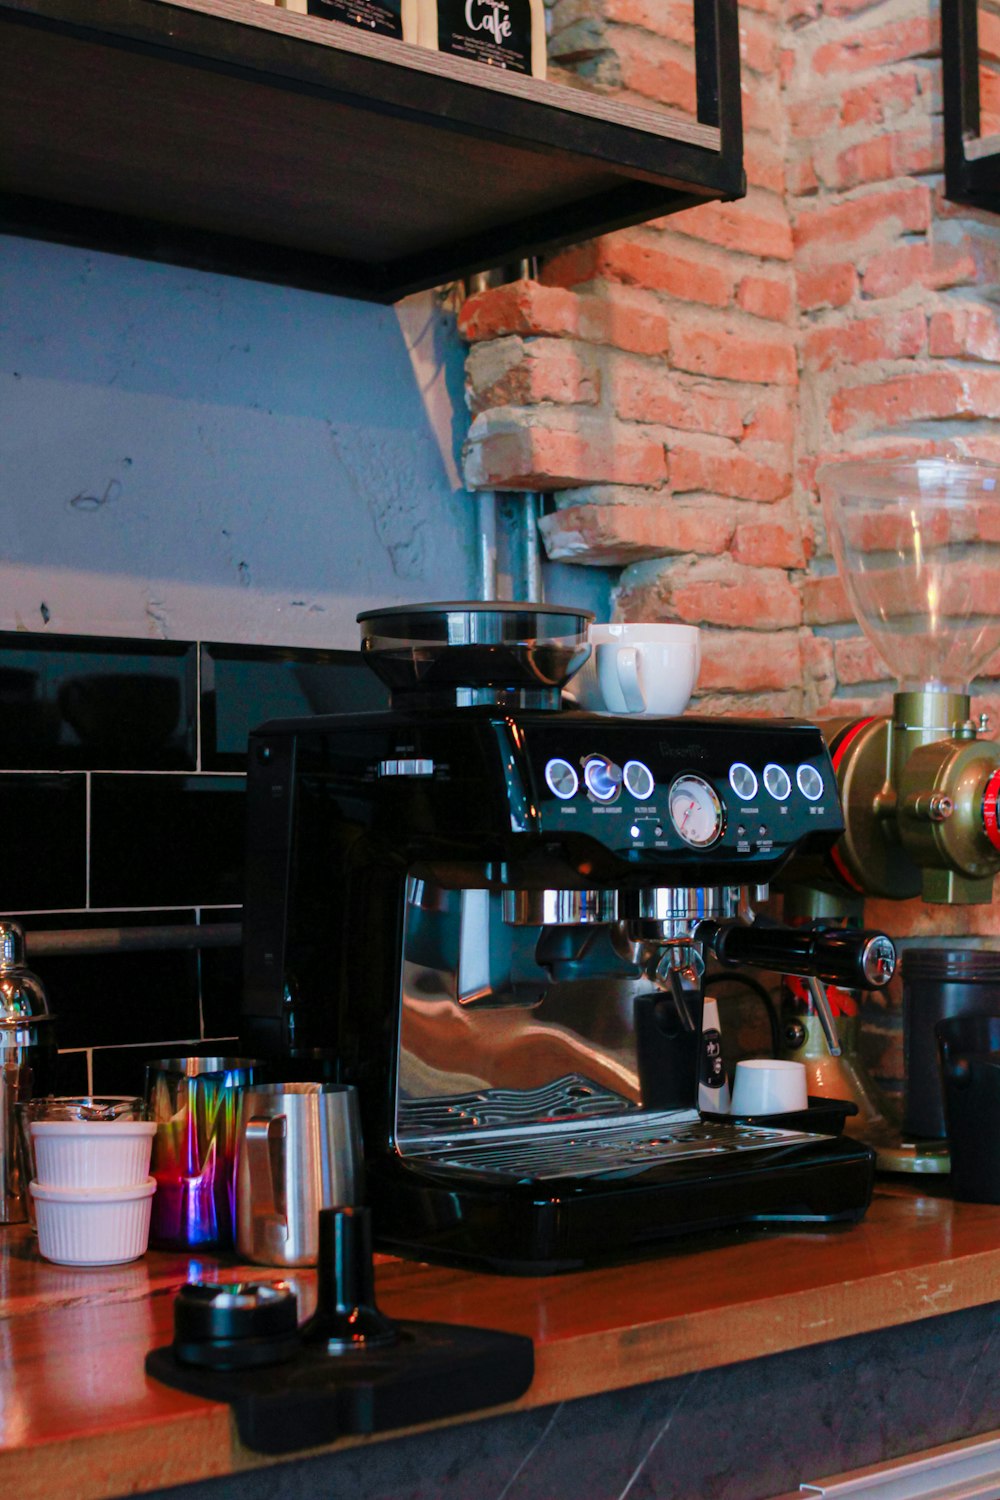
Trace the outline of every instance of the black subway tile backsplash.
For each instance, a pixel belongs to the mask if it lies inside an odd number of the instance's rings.
[[[35,635],[17,632],[0,633],[0,767],[16,769],[194,769],[197,759],[197,648],[193,643],[132,641],[109,638]]]
[[[0,913],[10,915],[27,910],[85,906],[87,897],[87,785],[85,775],[10,773],[0,772],[0,825],[3,829],[3,857],[0,861]]]
[[[0,871],[0,914],[18,919],[28,934],[29,960],[49,989],[60,1055],[57,1085],[62,1092],[140,1092],[149,1059],[207,1051],[234,1054],[240,1021],[241,949],[154,948],[133,953],[31,954],[31,930],[237,923],[242,919],[246,747],[248,731],[270,718],[384,709],[389,694],[356,652],[0,631],[0,824],[4,829],[4,859]]]
[[[201,646],[202,765],[204,769],[245,770],[247,738],[250,730],[269,719],[387,708],[388,690],[362,660],[360,652],[328,651],[211,643]]]
[[[195,923],[195,912],[189,908],[167,912],[75,912],[21,917],[30,965],[44,982],[55,1021],[57,1046],[69,1048],[152,1042],[163,1036],[188,1037],[199,1033],[198,955],[194,949],[157,950],[130,952],[32,955],[31,933],[67,929],[121,928]]]
[[[90,888],[92,906],[175,906],[187,901],[198,905],[242,902],[245,801],[244,778],[235,776],[181,775],[118,775],[95,773],[91,779]]]
[[[144,1095],[147,1065],[166,1059],[198,1054],[200,1047],[197,1038],[186,1040],[178,1036],[155,1045],[139,1047],[112,1046],[95,1049],[93,1056],[93,1091],[98,1094]]]
[[[205,1039],[236,1036],[239,1032],[242,983],[242,953],[239,947],[227,948],[204,948],[200,950],[202,1021],[202,1033]],[[239,923],[243,913],[230,909],[217,910],[204,907],[201,912],[202,924],[220,924]]]

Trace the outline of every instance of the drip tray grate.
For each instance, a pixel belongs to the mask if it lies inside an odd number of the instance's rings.
[[[818,1136],[806,1132],[748,1125],[695,1120],[654,1124],[640,1130],[632,1120],[627,1127],[562,1133],[552,1140],[540,1139],[537,1128],[529,1139],[512,1139],[472,1142],[443,1142],[434,1148],[407,1153],[407,1158],[454,1171],[487,1174],[514,1181],[539,1181],[570,1177],[618,1177],[636,1175],[658,1165],[699,1157],[711,1157],[814,1142]]]

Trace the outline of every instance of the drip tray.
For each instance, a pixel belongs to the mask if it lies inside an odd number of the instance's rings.
[[[553,1132],[553,1140],[539,1139],[539,1131],[535,1130],[529,1138],[441,1144],[435,1148],[406,1153],[406,1160],[458,1172],[489,1174],[508,1181],[543,1181],[562,1178],[618,1178],[636,1175],[652,1167],[700,1157],[724,1156],[815,1141],[817,1135],[803,1131],[694,1119],[637,1127],[634,1121],[620,1127],[581,1130],[571,1135]]]

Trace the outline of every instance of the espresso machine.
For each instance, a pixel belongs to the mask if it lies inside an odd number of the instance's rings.
[[[705,959],[802,974],[822,1009],[823,983],[878,987],[892,976],[893,944],[880,932],[784,928],[754,915],[754,903],[796,852],[821,860],[844,831],[834,772],[821,731],[806,722],[691,718],[633,719],[566,708],[561,690],[588,657],[587,613],[553,606],[461,602],[373,610],[360,616],[364,658],[392,691],[389,711],[269,722],[250,735],[243,1044],[290,1078],[326,1078],[358,1088],[375,1245],[392,1252],[506,1271],[549,1272],[644,1252],[685,1231],[729,1225],[797,1225],[859,1220],[870,1198],[875,1156],[864,1144],[800,1127],[699,1116],[697,1098]]]

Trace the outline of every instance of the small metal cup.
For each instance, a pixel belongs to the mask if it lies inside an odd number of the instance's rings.
[[[357,1094],[353,1086],[313,1083],[287,1083],[252,1087],[241,1095],[238,1131],[236,1184],[237,1252],[254,1263],[291,1267],[317,1264],[320,1209],[359,1205],[363,1195],[363,1156]]]
[[[241,1058],[184,1057],[155,1061],[146,1068],[146,1100],[157,1129],[153,1144],[151,1171],[158,1185],[152,1204],[150,1244],[162,1248],[228,1249],[233,1246],[236,1130],[239,1092],[253,1081],[255,1062]]]

